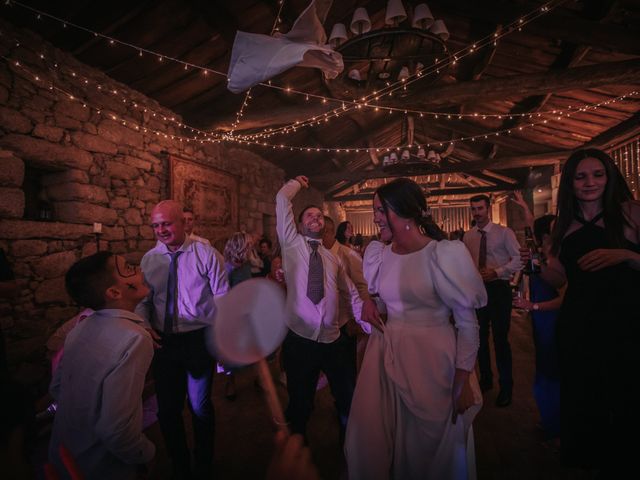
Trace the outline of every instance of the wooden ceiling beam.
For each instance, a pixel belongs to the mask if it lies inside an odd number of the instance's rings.
[[[111,22],[108,26],[101,28],[94,28],[103,35],[109,36],[121,27],[127,24],[141,13],[149,8],[150,1],[146,0],[135,5],[123,15]],[[104,42],[104,38],[99,36],[94,36],[86,42],[75,48],[71,53],[77,57],[93,46],[100,42]]]
[[[600,134],[584,144],[581,148],[609,148],[627,139],[640,134],[640,112],[636,112],[633,116],[604,132]]]
[[[326,184],[336,184],[341,181],[363,180],[367,179],[401,177],[406,176],[464,172],[474,172],[486,169],[499,170],[533,166],[552,165],[567,158],[571,152],[565,150],[554,152],[505,157],[479,161],[452,163],[434,167],[427,164],[416,168],[422,171],[394,171],[379,169],[355,172],[343,172],[313,176],[311,181]]]
[[[556,9],[540,17],[526,27],[528,32],[534,32],[544,36],[611,51],[636,55],[640,54],[640,31],[636,29],[626,28],[620,25],[599,23],[598,19],[594,20],[579,17],[575,14],[564,13],[561,9]],[[438,9],[460,17],[477,19],[507,24],[513,22],[536,6],[532,2],[523,6],[520,2],[509,3],[498,0],[486,0],[479,2],[472,0],[465,1],[438,1]]]
[[[459,187],[449,188],[429,189],[429,197],[433,197],[445,195],[455,195],[470,194],[489,193],[499,191],[508,191],[521,189],[522,185],[501,184],[496,186],[476,187]],[[372,200],[374,193],[372,192],[359,194],[340,196],[325,198],[328,201],[353,201]]]
[[[540,95],[576,89],[580,90],[614,84],[640,84],[640,58],[623,61],[569,68],[555,71],[516,75],[426,88],[420,91],[419,100],[415,96],[405,99],[396,99],[394,106],[401,108],[405,106],[415,109],[426,109],[451,106],[480,98],[484,101],[497,100],[513,97]],[[277,116],[270,111],[249,115],[243,118],[243,126],[245,130],[288,124],[330,111],[333,107],[317,104],[286,107],[279,110]],[[217,121],[209,125],[210,130],[228,131],[235,118]]]

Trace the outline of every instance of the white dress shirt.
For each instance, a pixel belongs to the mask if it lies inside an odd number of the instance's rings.
[[[61,443],[69,450],[86,479],[126,479],[135,478],[137,465],[149,462],[154,456],[155,446],[142,432],[142,394],[146,374],[153,356],[153,347],[150,335],[143,327],[143,319],[132,312],[114,309],[105,309],[97,311],[79,324],[69,333],[64,345],[64,354],[60,366],[55,373],[49,390],[58,403],[49,450],[50,459],[60,472],[64,472],[58,452]]]
[[[189,234],[189,238],[193,241],[197,241],[205,244],[210,246],[211,245],[209,240],[203,237],[197,235],[192,232],[193,233]]]
[[[339,292],[343,292],[350,298],[355,318],[360,321],[362,306],[362,301],[356,288],[349,278],[341,261],[320,244],[318,251],[322,259],[324,275],[324,296],[318,304],[314,304],[307,296],[307,287],[309,268],[309,258],[311,251],[308,241],[320,241],[301,235],[297,230],[290,200],[297,194],[301,187],[297,180],[290,180],[281,188],[276,197],[277,232],[282,251],[283,267],[287,284],[287,324],[291,330],[302,337],[324,343],[331,343],[340,336]]]
[[[482,229],[486,232],[487,242],[487,259],[486,268],[495,270],[499,280],[509,280],[512,275],[521,269],[519,249],[519,244],[514,233],[510,228],[490,222]],[[464,234],[463,241],[465,245],[470,252],[476,266],[478,267],[480,243],[482,235],[476,226]]]
[[[201,242],[193,241],[188,236],[179,250],[182,252],[177,259],[177,297],[176,302],[177,314],[174,320],[173,333],[181,333],[196,330],[213,324],[216,309],[215,298],[226,293],[229,289],[227,276],[222,255],[212,247]],[[142,316],[156,331],[163,332],[167,292],[167,284],[171,253],[165,244],[157,242],[156,246],[145,254],[141,262],[142,272],[151,291],[145,300],[138,305],[135,312]]]

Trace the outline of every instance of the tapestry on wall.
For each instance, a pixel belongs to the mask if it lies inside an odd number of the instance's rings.
[[[209,239],[212,243],[219,239],[229,236],[238,229],[238,187],[237,178],[231,174],[213,167],[171,156],[170,161],[170,192],[171,198],[181,202],[185,207],[193,210],[196,220],[196,226],[193,233]]]

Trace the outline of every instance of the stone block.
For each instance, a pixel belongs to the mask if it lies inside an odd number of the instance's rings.
[[[125,227],[125,238],[129,238],[129,239],[133,238],[137,238],[139,235],[139,227],[135,226],[129,226]]]
[[[17,188],[4,187],[0,187],[0,218],[21,218],[24,213],[25,202],[24,193],[21,189]]]
[[[158,178],[154,176],[150,176],[147,180],[146,183],[146,187],[150,190],[154,192],[159,192],[161,188],[161,182]]]
[[[64,171],[43,175],[41,179],[42,185],[46,187],[52,185],[63,183],[80,183],[84,184],[89,183],[89,176],[86,171],[74,169],[69,169]]]
[[[130,208],[125,211],[124,215],[124,219],[128,225],[142,225],[143,221],[139,210],[138,209]]]
[[[63,276],[56,278],[48,279],[42,282],[39,287],[35,291],[35,300],[36,304],[57,303],[70,304],[71,300],[65,289]]]
[[[137,178],[140,174],[137,168],[118,162],[112,161],[107,161],[105,165],[105,175],[117,179],[128,180]]]
[[[85,150],[114,155],[117,153],[117,146],[113,143],[99,136],[77,131],[78,132],[73,132],[71,136],[73,144]]]
[[[123,240],[125,237],[125,233],[124,228],[120,227],[107,227],[103,226],[103,232],[102,239],[111,241],[118,240]]]
[[[63,222],[92,224],[95,222],[111,225],[115,224],[117,220],[117,214],[115,210],[97,205],[74,201],[58,202],[54,205],[55,217]]]
[[[160,201],[160,196],[158,192],[154,192],[144,189],[139,189],[134,192],[134,197],[140,200],[147,202],[154,202],[154,204]]]
[[[140,235],[140,237],[146,240],[151,240],[155,239],[155,236],[153,230],[150,226],[146,225],[143,225],[139,227]]]
[[[140,240],[138,243],[138,249],[145,252],[151,249],[156,246],[156,241],[154,240]]]
[[[55,116],[55,125],[68,130],[82,130],[83,124],[81,121],[60,114]]]
[[[42,166],[49,167],[68,167],[77,168],[83,170],[88,170],[93,162],[93,158],[91,154],[76,147],[70,146],[64,146],[52,143],[48,141],[28,136],[16,134],[8,134],[0,139],[0,144],[16,153],[19,158],[28,158],[33,162]]]
[[[18,240],[11,243],[11,252],[14,257],[40,256],[46,253],[48,246],[47,242],[40,240]]]
[[[77,259],[75,251],[64,251],[45,256],[33,263],[33,267],[35,274],[44,278],[47,279],[63,276],[71,266]]]
[[[147,160],[143,160],[134,156],[128,155],[124,155],[120,160],[127,165],[140,169],[144,171],[151,171],[151,163]]]
[[[7,239],[54,239],[75,240],[92,233],[92,224],[83,225],[69,224],[57,222],[43,222],[20,220],[14,220],[4,219],[0,224],[0,238]]]
[[[84,105],[76,100],[61,99],[56,104],[54,108],[54,114],[57,120],[58,117],[66,117],[84,122],[88,121],[90,117],[90,109],[82,106]]]
[[[97,135],[98,131],[96,126],[90,123],[85,123],[83,126],[83,131],[93,135]]]
[[[24,180],[24,172],[25,168],[24,163],[22,160],[16,157],[10,151],[0,151],[0,186],[17,187],[21,187]]]
[[[113,253],[116,254],[123,254],[128,252],[127,242],[125,241],[120,241],[118,242],[112,242],[111,241],[109,250]]]
[[[106,190],[99,186],[80,183],[62,183],[48,186],[46,190],[49,200],[58,201],[79,200],[86,201],[91,203],[104,204],[108,203],[108,198]]]
[[[64,130],[60,128],[43,124],[37,124],[32,133],[33,136],[45,139],[51,142],[57,143],[63,138]]]
[[[124,209],[130,207],[131,202],[130,202],[129,198],[125,197],[114,197],[110,202],[110,207],[116,209]]]
[[[16,110],[9,108],[0,106],[0,128],[3,128],[5,131],[21,133],[30,133],[33,127],[31,121],[25,116]]]
[[[142,133],[135,132],[135,131],[114,121],[104,119],[98,126],[98,134],[107,140],[112,142],[117,145],[125,144],[137,148],[143,148],[144,143]]]

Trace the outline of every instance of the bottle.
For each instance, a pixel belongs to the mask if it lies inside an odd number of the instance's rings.
[[[524,267],[523,272],[527,275],[536,274],[540,273],[541,269],[541,262],[540,253],[534,238],[533,239],[532,231],[530,227],[525,227],[525,247],[529,249],[530,255],[530,259]]]

